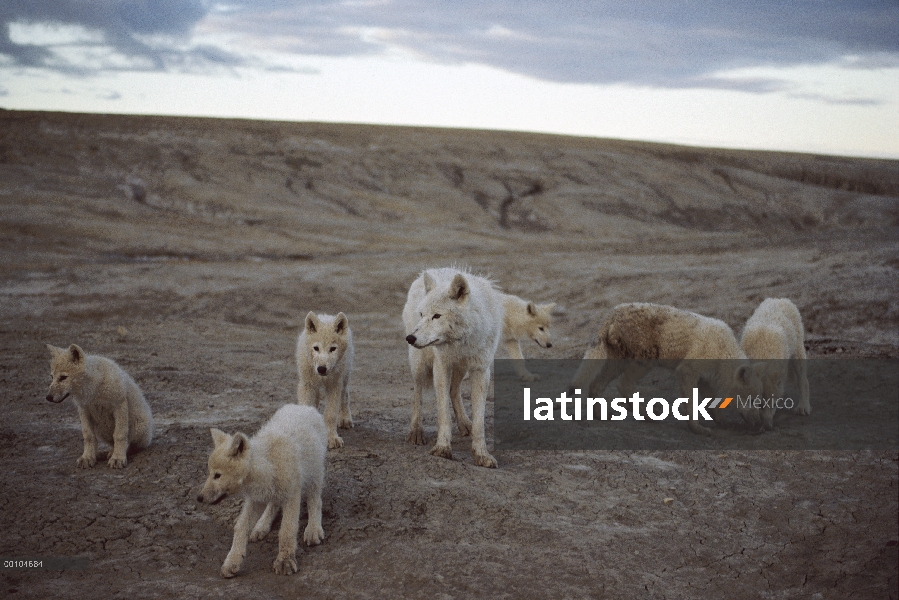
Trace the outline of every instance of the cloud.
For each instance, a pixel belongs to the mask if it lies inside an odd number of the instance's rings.
[[[244,63],[242,57],[213,47],[189,45],[189,38],[198,21],[204,17],[209,8],[200,0],[5,0],[0,5],[0,52],[18,65],[86,74],[100,70],[153,70],[182,69],[198,65],[215,65],[232,66]],[[38,39],[32,41],[18,39],[30,36]]]
[[[407,52],[427,60],[453,64],[478,63],[545,80],[572,83],[623,83],[672,88],[703,87],[764,93],[783,89],[783,82],[720,77],[720,72],[748,67],[838,62],[860,69],[899,64],[899,4],[894,0],[862,2],[823,0],[693,1],[539,0],[318,0],[302,2],[283,0],[229,0],[220,4],[197,0],[5,0],[0,6],[0,25],[6,28],[5,38],[0,32],[0,52],[25,65],[53,67],[54,46],[13,42],[9,35],[9,24],[42,22],[79,25],[102,33],[104,44],[149,69],[180,69],[253,64],[253,52],[272,51],[304,55],[351,56],[396,51]],[[190,34],[228,36],[228,50],[189,45]]]

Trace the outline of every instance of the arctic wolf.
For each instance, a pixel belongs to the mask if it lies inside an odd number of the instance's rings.
[[[279,551],[273,566],[275,573],[288,575],[297,572],[296,551],[302,496],[306,496],[308,522],[303,538],[307,545],[317,545],[324,539],[321,523],[321,495],[323,484],[325,455],[327,451],[327,431],[323,418],[314,407],[289,404],[280,408],[255,436],[248,438],[243,433],[227,434],[215,428],[211,429],[214,446],[208,461],[209,474],[197,501],[216,504],[230,494],[241,494],[244,498],[243,508],[236,521],[232,545],[221,570],[223,577],[233,577],[239,570],[245,555],[251,525],[259,520],[253,532],[254,539],[261,539],[266,534],[279,507],[283,510],[279,539]]]
[[[353,366],[354,354],[353,338],[346,315],[341,312],[334,316],[309,312],[304,320],[304,328],[297,341],[296,358],[299,380],[297,388],[297,403],[318,408],[322,396],[326,397],[324,416],[328,431],[328,448],[341,448],[344,442],[337,432],[337,428],[353,428],[349,399],[349,380]]]
[[[511,358],[517,360],[513,364],[517,374],[523,381],[535,381],[537,377],[526,369],[519,341],[530,339],[534,341],[542,348],[548,348],[552,347],[549,330],[551,322],[551,312],[556,303],[536,305],[511,294],[502,294],[502,298],[505,315],[503,325],[502,340]]]
[[[51,354],[51,383],[46,401],[60,403],[71,395],[77,407],[81,423],[84,443],[83,455],[76,461],[79,468],[90,468],[96,464],[97,448],[97,439],[113,446],[107,464],[112,468],[124,468],[127,463],[127,452],[146,448],[152,441],[154,425],[151,410],[136,382],[112,360],[98,356],[86,354],[78,345],[72,344],[67,350],[47,344]]]
[[[809,396],[809,387],[805,361],[807,357],[804,345],[804,329],[799,311],[789,299],[778,299],[768,298],[762,302],[746,323],[740,340],[741,348],[751,360],[773,359],[766,361],[763,376],[764,398],[782,397],[788,376],[798,386],[800,393],[799,401],[793,411],[799,414],[808,415],[811,411]],[[764,424],[768,429],[773,429],[774,408],[763,408],[761,414]]]
[[[600,328],[596,338],[592,341],[570,387],[588,389],[593,396],[599,396],[608,384],[622,374],[618,392],[628,395],[637,382],[651,367],[628,361],[616,360],[597,361],[587,359],[624,359],[676,361],[670,364],[678,378],[680,395],[685,398],[702,382],[712,387],[712,393],[730,396],[753,397],[763,392],[759,375],[762,365],[751,365],[729,326],[721,321],[669,306],[644,303],[629,303],[616,306]],[[738,408],[742,417],[751,427],[758,429],[762,422],[757,408]],[[711,431],[692,419],[688,424],[693,432],[709,435]],[[691,359],[727,359],[723,360],[695,360]]]
[[[441,268],[424,271],[411,285],[403,315],[414,387],[410,430],[406,441],[422,445],[425,441],[421,423],[421,396],[423,390],[433,386],[437,402],[438,430],[436,443],[430,453],[452,459],[450,409],[451,397],[460,432],[464,435],[472,432],[472,450],[476,465],[496,468],[496,460],[487,451],[484,427],[485,409],[493,359],[501,337],[504,314],[502,295],[489,280],[455,268]],[[470,375],[471,383],[472,423],[462,409],[460,384],[467,371]]]

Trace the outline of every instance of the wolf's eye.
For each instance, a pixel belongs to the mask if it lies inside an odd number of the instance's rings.
[[[434,320],[439,319],[442,315],[438,313],[435,313],[432,318]]]
[[[544,331],[545,331],[544,327],[540,326],[542,327],[538,327],[539,331],[543,332]]]
[[[215,473],[213,479],[218,479],[222,476],[221,475],[220,473]]]
[[[319,346],[315,345],[317,346],[313,346],[313,350],[317,352],[319,351]]]
[[[65,380],[67,379],[67,375],[60,375],[58,380],[61,381]]]
[[[337,348],[336,346],[333,346],[329,348],[329,352],[333,353],[334,352],[335,352]]]
[[[423,318],[423,313],[420,312],[419,314],[421,319],[422,316]]]

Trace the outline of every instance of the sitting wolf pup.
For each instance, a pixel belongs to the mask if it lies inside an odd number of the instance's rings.
[[[327,431],[323,418],[315,408],[290,404],[280,408],[255,436],[248,438],[242,433],[229,435],[217,429],[211,429],[214,446],[208,461],[209,474],[197,501],[216,504],[230,494],[242,494],[244,498],[243,508],[235,524],[232,546],[221,569],[223,577],[233,577],[239,570],[245,555],[251,525],[259,520],[254,532],[254,539],[260,539],[266,533],[279,507],[283,510],[279,539],[279,551],[273,566],[275,573],[287,575],[297,572],[296,551],[302,496],[306,496],[308,523],[304,533],[304,541],[310,546],[319,544],[324,537],[321,521],[321,494],[323,485],[325,456],[327,451]]]
[[[575,375],[570,387],[588,389],[591,395],[599,396],[608,384],[623,373],[622,381],[618,385],[620,391],[629,389],[652,367],[624,360],[587,360],[603,359],[666,360],[677,375],[680,395],[685,398],[702,382],[711,386],[713,394],[753,397],[762,393],[762,383],[758,373],[764,365],[751,365],[729,326],[721,321],[669,306],[644,303],[629,303],[616,306],[600,328]],[[741,416],[751,428],[757,429],[762,425],[759,410],[754,408],[738,408]],[[689,420],[689,427],[695,433],[710,435],[711,431],[697,421]]]
[[[548,348],[552,347],[549,330],[551,322],[551,312],[556,303],[536,305],[511,294],[503,294],[502,297],[505,314],[503,325],[502,340],[511,358],[516,360],[513,365],[517,375],[524,381],[535,381],[537,377],[526,369],[520,344],[520,340],[533,339],[539,347]]]
[[[299,377],[297,389],[297,403],[318,408],[322,395],[327,396],[324,417],[328,430],[328,448],[341,448],[344,442],[337,432],[337,428],[353,428],[349,397],[349,380],[353,366],[354,354],[353,338],[346,315],[341,312],[334,316],[309,312],[304,320],[304,328],[298,338],[296,350],[296,360]]]
[[[55,403],[60,403],[71,395],[77,407],[82,428],[84,447],[83,454],[77,461],[78,468],[90,468],[96,464],[97,450],[97,439],[113,446],[107,463],[112,469],[126,467],[128,451],[144,449],[151,443],[154,426],[152,412],[140,389],[132,378],[110,359],[87,354],[77,345],[73,344],[67,350],[47,344],[51,354],[51,384],[46,400]]]

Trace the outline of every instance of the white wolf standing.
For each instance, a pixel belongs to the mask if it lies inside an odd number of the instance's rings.
[[[315,408],[288,404],[280,408],[255,436],[248,438],[243,433],[227,434],[215,428],[211,429],[214,447],[208,460],[209,475],[197,501],[216,504],[230,494],[242,494],[244,498],[243,508],[235,523],[233,543],[221,570],[223,577],[233,577],[239,570],[244,558],[252,524],[258,522],[253,531],[254,540],[261,539],[268,531],[279,506],[283,511],[279,540],[279,551],[273,566],[275,573],[288,575],[297,572],[296,550],[302,499],[305,494],[308,513],[308,523],[303,536],[307,545],[318,545],[324,537],[321,521],[321,495],[323,486],[325,457],[327,450],[327,432],[323,418]]]
[[[729,326],[722,321],[672,307],[647,303],[618,304],[599,329],[571,383],[571,389],[587,388],[594,397],[600,395],[608,384],[621,375],[618,392],[627,395],[636,383],[651,367],[622,359],[675,361],[669,363],[676,373],[681,396],[686,396],[702,382],[711,386],[712,392],[734,396],[753,397],[763,391],[759,373],[761,365],[751,365]],[[750,426],[757,428],[762,424],[758,408],[738,408],[740,415]],[[710,435],[711,431],[697,421],[689,420],[689,427],[695,433]]]
[[[51,364],[51,383],[46,401],[60,403],[71,395],[77,407],[82,429],[84,445],[83,455],[76,461],[79,468],[88,468],[96,465],[97,439],[113,446],[107,464],[112,468],[124,468],[127,464],[127,451],[145,449],[152,441],[154,425],[151,410],[140,389],[133,379],[113,361],[103,357],[86,354],[78,345],[72,344],[67,350],[46,344],[52,355]]]
[[[549,331],[551,323],[551,311],[555,307],[555,303],[537,305],[510,294],[501,294],[505,313],[503,327],[502,340],[511,358],[516,360],[513,365],[518,376],[525,381],[534,381],[539,377],[531,373],[526,369],[520,345],[520,340],[533,339],[541,348],[551,348],[552,344]]]
[[[764,398],[781,397],[788,377],[798,386],[800,393],[799,401],[793,411],[802,415],[810,414],[809,386],[805,361],[807,357],[804,345],[804,329],[799,311],[789,299],[780,299],[768,298],[763,301],[750,317],[745,326],[741,337],[740,346],[751,360],[767,360],[763,376]],[[761,415],[766,427],[773,428],[774,408],[763,408]]]
[[[322,396],[326,397],[324,417],[328,430],[328,448],[341,448],[344,442],[337,432],[337,428],[353,428],[349,397],[349,380],[353,366],[354,354],[353,338],[346,315],[341,312],[334,316],[309,312],[304,320],[304,328],[298,338],[296,350],[296,360],[299,377],[297,389],[297,403],[318,408]]]
[[[430,453],[452,459],[450,407],[452,397],[460,432],[464,435],[472,432],[472,450],[476,465],[496,468],[496,461],[486,448],[484,424],[486,403],[493,359],[501,337],[504,314],[502,295],[490,280],[456,268],[439,268],[425,271],[411,284],[403,314],[414,386],[410,431],[406,441],[416,444],[425,444],[421,422],[421,397],[423,389],[433,386],[436,397],[438,424],[437,441]],[[472,422],[465,416],[461,403],[461,382],[467,371],[470,375],[471,384]]]

